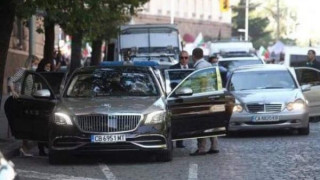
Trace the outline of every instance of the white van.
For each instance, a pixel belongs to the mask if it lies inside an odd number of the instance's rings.
[[[285,55],[284,62],[283,64],[289,67],[301,67],[305,66],[307,59],[307,54],[309,49],[315,50],[316,54],[316,58],[319,62],[320,58],[320,50],[319,48],[307,47],[299,47],[294,46],[290,47],[285,47]]]
[[[219,41],[211,43],[210,48],[210,54],[217,54],[221,52],[239,52],[248,53],[254,49],[252,42],[246,41]]]

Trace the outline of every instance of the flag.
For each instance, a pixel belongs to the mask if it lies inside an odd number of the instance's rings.
[[[221,12],[225,12],[229,11],[230,7],[229,0],[220,0],[220,10]]]
[[[198,47],[203,45],[204,41],[202,33],[200,32],[193,43],[195,47]]]
[[[270,57],[270,55],[267,49],[266,49],[262,46],[261,45],[259,49],[258,53],[259,51],[259,56],[264,58],[265,59],[269,59]]]

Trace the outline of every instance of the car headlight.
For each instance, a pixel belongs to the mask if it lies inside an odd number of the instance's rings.
[[[237,104],[233,107],[233,112],[242,112],[243,111],[243,107],[241,105]]]
[[[54,120],[56,124],[61,125],[71,125],[73,124],[71,120],[70,116],[64,113],[56,112],[55,115]]]
[[[145,124],[155,124],[160,123],[164,121],[165,121],[166,116],[166,112],[164,111],[155,111],[157,112],[153,112],[147,115],[147,117],[145,121]]]
[[[295,110],[301,110],[305,108],[305,102],[303,100],[299,99],[294,102],[291,102],[287,104],[286,108],[290,111]]]

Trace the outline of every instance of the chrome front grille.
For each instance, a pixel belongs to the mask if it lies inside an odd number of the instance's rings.
[[[282,104],[246,104],[247,108],[250,113],[262,113],[277,112],[281,112],[282,108]]]
[[[76,117],[76,121],[79,127],[82,131],[89,132],[120,132],[134,130],[138,125],[142,117],[142,115],[79,115]]]

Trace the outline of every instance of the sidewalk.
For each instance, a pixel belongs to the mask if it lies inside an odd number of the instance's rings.
[[[5,157],[9,159],[19,154],[19,150],[18,150],[21,144],[22,143],[18,140],[14,140],[16,139],[10,135],[12,134],[8,134],[8,122],[6,118],[3,106],[8,96],[9,95],[3,95],[2,97],[0,113],[0,150]]]

